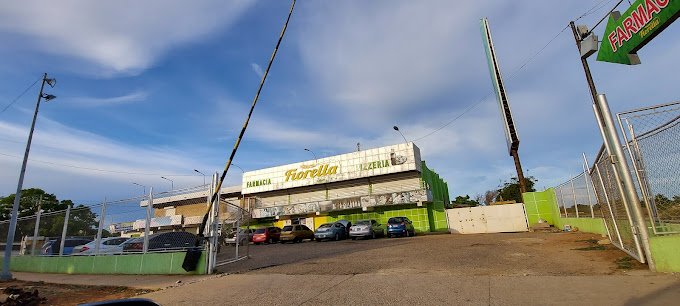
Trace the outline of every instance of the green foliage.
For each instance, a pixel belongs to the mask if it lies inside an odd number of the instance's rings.
[[[71,209],[67,231],[67,236],[91,236],[96,234],[98,224],[97,215],[90,210],[90,208],[82,205],[76,205],[70,200],[59,200],[54,194],[50,194],[38,188],[22,189],[18,218],[32,216],[37,213],[39,203],[43,214],[51,212],[66,210],[69,205]],[[41,217],[39,229],[39,235],[51,237],[61,236],[63,228],[65,212],[52,215],[45,215]],[[30,222],[24,221],[17,222],[15,240],[18,241],[25,235],[33,235],[35,224],[35,219],[30,219]],[[0,199],[0,220],[7,220],[9,219],[15,197],[15,193]],[[108,236],[108,232],[103,234]]]
[[[518,203],[523,203],[522,197],[519,186],[519,181],[516,177],[512,177],[510,182],[505,182],[502,187],[498,190],[499,194],[497,199],[505,201],[510,201],[514,200]],[[534,177],[525,177],[526,192],[531,192],[536,191],[534,187],[535,183],[538,182]]]
[[[455,205],[456,205],[477,206],[481,204],[476,200],[470,199],[470,196],[468,195],[464,195],[466,196],[457,196],[453,202],[452,200],[452,204]]]

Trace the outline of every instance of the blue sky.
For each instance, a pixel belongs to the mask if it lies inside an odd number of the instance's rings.
[[[428,1],[299,1],[235,163],[248,171],[312,158],[306,147],[322,157],[354,151],[357,141],[366,149],[403,141],[391,127],[397,124],[409,140],[415,140],[429,166],[448,180],[451,196],[482,193],[514,175],[512,159],[508,156],[495,98],[490,95],[491,85],[479,30],[479,18],[488,17],[521,141],[520,154],[526,172],[539,180],[538,187],[554,186],[581,171],[581,151],[592,159],[601,144],[584,77],[570,30],[566,30],[521,70],[517,69],[574,19],[595,6],[595,11],[577,22],[594,25],[616,1]],[[56,88],[46,90],[59,98],[41,106],[24,187],[38,187],[80,203],[95,203],[105,199],[122,199],[142,193],[133,181],[163,191],[171,187],[160,175],[173,179],[176,188],[200,185],[204,180],[193,168],[208,174],[222,169],[245,116],[289,8],[288,1],[127,1],[105,2],[81,1],[3,1],[0,7],[0,108],[6,105],[45,72],[58,80]],[[680,41],[680,27],[675,23],[639,52],[643,65],[627,66],[590,61],[599,91],[606,93],[614,112],[677,100]],[[37,85],[0,116],[0,195],[14,194],[37,91]],[[448,122],[485,96],[483,101],[458,121],[427,137],[420,139]],[[239,184],[240,170],[233,168],[225,183]],[[595,32],[602,36],[602,25]]]

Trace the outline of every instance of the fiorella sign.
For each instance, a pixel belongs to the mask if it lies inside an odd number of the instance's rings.
[[[619,12],[613,12],[609,19],[600,48],[597,59],[599,61],[632,65],[641,63],[636,53],[640,49],[680,16],[680,0],[638,0],[633,2],[626,12],[619,16]]]
[[[421,171],[420,149],[412,143],[400,144],[355,152],[286,165],[246,172],[243,176],[242,193],[248,194],[329,183],[411,171]]]

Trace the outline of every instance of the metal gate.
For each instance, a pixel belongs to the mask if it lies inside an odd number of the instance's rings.
[[[645,262],[639,236],[635,229],[633,220],[629,208],[625,203],[622,197],[623,193],[621,181],[614,169],[611,158],[604,146],[602,146],[591,169],[590,174],[598,204],[601,208],[603,217],[608,230],[610,240],[612,244],[619,248],[634,258],[641,262]]]

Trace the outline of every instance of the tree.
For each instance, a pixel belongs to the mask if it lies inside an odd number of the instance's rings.
[[[514,200],[518,203],[523,203],[522,197],[519,186],[519,181],[516,177],[512,177],[510,182],[505,182],[502,187],[498,191],[498,198],[504,201],[510,201]],[[531,192],[535,191],[534,185],[538,181],[533,177],[525,177],[526,192]]]
[[[457,205],[473,206],[477,206],[481,204],[478,201],[470,199],[470,196],[468,195],[464,195],[466,196],[457,196],[453,202],[452,200],[452,204]]]
[[[67,231],[67,235],[72,236],[90,236],[96,234],[98,224],[97,215],[90,210],[90,208],[82,205],[76,205],[70,200],[59,200],[54,194],[50,194],[38,188],[22,189],[18,218],[24,217],[33,216],[37,213],[39,202],[43,214],[51,212],[57,212],[66,210],[68,206],[72,206]],[[49,215],[41,216],[39,231],[39,235],[51,237],[61,236],[66,212]],[[19,241],[24,235],[33,235],[35,224],[35,218],[23,221],[19,221],[16,228],[15,241]],[[0,199],[0,221],[6,221],[10,219],[10,215],[15,197],[15,193]]]

